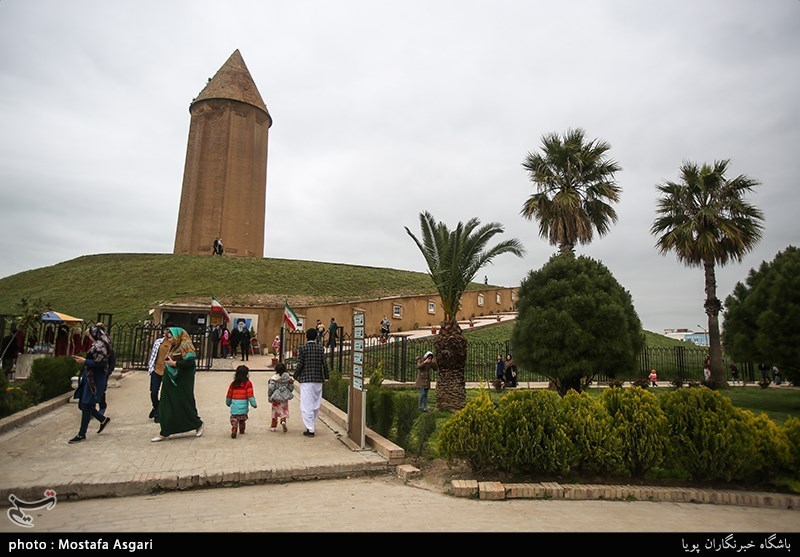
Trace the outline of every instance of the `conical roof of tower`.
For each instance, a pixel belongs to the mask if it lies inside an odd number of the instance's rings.
[[[200,93],[194,100],[192,104],[202,100],[217,99],[229,99],[246,103],[261,109],[269,114],[268,110],[238,49],[237,48]]]

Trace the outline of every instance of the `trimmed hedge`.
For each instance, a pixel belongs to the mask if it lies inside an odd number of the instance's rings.
[[[788,468],[791,473],[793,473],[794,477],[800,479],[800,419],[792,417],[784,421],[783,429],[786,436],[789,452],[789,459]]]
[[[571,439],[575,447],[574,459],[570,464],[570,468],[592,474],[608,474],[615,475],[622,472],[622,440],[615,431],[611,415],[601,403],[584,392],[580,394],[571,389],[561,401],[561,411],[560,416],[564,424],[567,436]]]
[[[734,479],[755,479],[757,472],[765,466],[759,459],[762,454],[774,452],[769,446],[773,441],[772,437],[760,442],[757,436],[757,427],[751,413],[735,408],[730,399],[707,388],[676,389],[662,397],[661,404],[667,418],[671,444],[670,461],[672,466],[688,471],[693,479],[730,481]],[[767,433],[771,432],[763,423],[761,428]]]
[[[438,441],[438,450],[440,455],[450,461],[459,459],[467,462],[473,470],[479,472],[497,469],[499,463],[496,457],[502,450],[499,421],[495,407],[487,392],[482,392],[474,399],[466,404],[464,408],[458,411],[446,422],[442,426]]]
[[[437,446],[440,456],[451,460],[465,460],[476,472],[499,471],[535,475],[604,474],[613,476],[621,474],[638,477],[658,476],[706,481],[722,480],[755,483],[786,475],[800,480],[800,419],[791,418],[781,427],[767,416],[736,408],[726,396],[703,387],[681,389],[665,394],[661,399],[639,387],[606,389],[597,401],[585,394],[571,392],[562,398],[552,391],[515,391],[503,396],[495,407],[486,391],[450,417],[442,426]]]
[[[651,470],[662,465],[667,449],[668,436],[667,431],[667,419],[659,405],[655,395],[639,387],[626,388],[610,388],[603,392],[599,399],[611,416],[613,433],[621,442],[618,455],[621,469],[634,476],[644,476]]]
[[[496,464],[514,472],[555,474],[569,472],[572,464],[577,458],[577,449],[567,433],[567,429],[561,415],[561,398],[556,392],[548,390],[526,390],[512,392],[501,399],[497,413],[501,434],[500,447]]]

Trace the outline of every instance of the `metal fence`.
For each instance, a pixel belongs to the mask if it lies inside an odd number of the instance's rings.
[[[434,337],[410,340],[406,337],[395,336],[383,341],[379,335],[365,338],[364,363],[365,373],[370,374],[380,368],[384,379],[401,382],[414,382],[416,375],[416,358],[428,350],[434,351]],[[645,379],[652,368],[656,369],[660,381],[703,381],[703,369],[707,350],[701,347],[670,347],[645,347],[638,357],[638,368],[634,370],[621,370],[614,378],[624,380]],[[465,368],[465,381],[470,382],[492,382],[495,377],[497,355],[514,354],[510,341],[497,342],[469,341],[467,347],[467,358]],[[342,334],[335,349],[326,348],[329,366],[331,370],[348,375],[352,367],[349,334]],[[518,364],[518,382],[548,382],[549,378],[537,370],[526,369]],[[754,366],[748,363],[737,364],[740,370],[740,379],[754,381]],[[305,336],[292,334],[293,354],[305,341]],[[730,358],[723,356],[723,363],[726,379],[730,380]],[[609,382],[609,377],[597,374],[594,378],[595,383]],[[436,380],[437,373],[433,372],[432,380]]]
[[[387,339],[373,336],[365,338],[364,369],[368,375],[379,369],[385,379],[402,382],[414,382],[416,375],[416,358],[428,350],[434,351],[435,337],[412,339],[401,336],[391,336]],[[638,357],[638,370],[621,370],[615,377],[626,381],[646,377],[651,369],[657,369],[659,381],[688,380],[703,380],[703,368],[707,350],[701,347],[677,346],[673,347],[645,347]],[[132,369],[146,369],[153,343],[163,332],[166,326],[147,323],[125,324],[113,323],[108,331],[117,355],[117,365]],[[497,355],[514,354],[510,341],[498,342],[468,341],[465,375],[466,382],[489,382],[494,381]],[[340,326],[334,348],[324,341],[329,369],[348,375],[352,367],[351,336]],[[197,369],[204,370],[212,369],[211,327],[198,327],[189,332],[197,353]],[[291,371],[294,367],[298,350],[306,341],[305,332],[287,332],[284,336],[285,362]],[[518,364],[518,382],[545,382],[549,380],[540,370],[529,370]],[[44,323],[27,341],[29,347],[45,345],[47,333]],[[741,380],[754,381],[755,366],[750,363],[737,363]],[[726,378],[730,381],[730,358],[722,356]],[[6,329],[9,321],[0,315],[0,329]],[[607,376],[595,376],[593,381],[601,383],[609,381]],[[436,380],[435,371],[431,379]]]

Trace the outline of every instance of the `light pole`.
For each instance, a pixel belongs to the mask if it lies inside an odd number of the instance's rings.
[[[703,327],[699,325],[696,325],[703,330],[705,338],[705,346],[708,347],[710,342],[709,339],[708,331]]]

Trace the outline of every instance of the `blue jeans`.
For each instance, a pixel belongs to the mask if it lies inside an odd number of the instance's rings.
[[[427,411],[428,396],[429,388],[421,387],[419,390],[419,399],[418,406],[419,410],[423,411]]]

